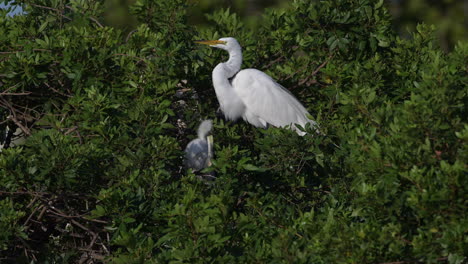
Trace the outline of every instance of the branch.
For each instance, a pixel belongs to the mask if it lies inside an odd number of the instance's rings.
[[[139,30],[136,29],[131,31],[130,31],[126,38],[125,43],[127,43],[132,35]]]
[[[1,51],[0,54],[14,54],[20,52],[26,52],[23,50],[16,50],[14,51]],[[32,51],[45,51],[52,52],[52,50],[46,49],[32,49]]]
[[[96,23],[99,27],[103,28],[104,27],[96,18],[89,16],[89,19]],[[82,13],[80,14],[85,15],[85,13],[83,12],[77,11],[79,10],[74,10],[73,8],[69,6],[64,6],[68,9],[73,10],[71,11]]]
[[[28,217],[24,223],[23,226],[26,226],[29,222],[33,216],[37,211],[43,207],[42,205],[38,207],[35,207],[33,211]]]
[[[378,263],[381,264],[403,264],[416,263],[420,263],[420,261],[398,261],[394,262],[388,262]],[[447,261],[448,259],[448,257],[439,257],[441,258],[437,258],[436,261]]]
[[[266,69],[271,68],[269,67],[283,60],[286,57],[283,55],[281,56],[276,59],[272,61],[264,67],[262,68]]]
[[[50,7],[39,5],[31,3],[28,3],[32,6],[36,7],[53,11],[57,12],[57,14],[58,14],[64,18],[70,21],[72,21],[72,19],[62,14],[62,11],[58,9]],[[95,18],[90,16],[89,19],[96,23],[100,28],[105,27]],[[64,6],[67,8],[73,11],[76,11],[69,6]],[[79,11],[78,12],[84,15],[84,13]]]
[[[11,115],[7,117],[7,119],[11,119],[28,137],[29,135],[30,137],[31,133],[30,129],[21,124],[22,123],[18,121],[14,116]]]
[[[99,25],[99,27],[103,28],[104,27],[97,19],[93,17],[89,17],[89,19],[93,21],[97,24]]]
[[[73,126],[75,127],[69,128],[65,133],[64,131],[64,135],[67,135],[77,130],[78,128],[78,126]]]
[[[309,83],[306,84],[309,85],[313,83],[316,83],[316,80],[312,80],[312,82],[310,82],[309,81],[311,77],[315,76],[333,57],[335,55],[331,54],[330,54],[327,59],[314,70],[311,75],[308,76],[304,79],[300,81],[296,87],[300,85],[302,85],[307,82],[309,82]]]
[[[0,96],[13,96],[28,95],[32,93],[33,92],[28,92],[16,93],[2,92],[1,91]]]
[[[70,22],[72,19],[62,14],[62,11],[58,9],[45,6],[35,4],[31,3],[28,3],[32,6],[44,9],[51,10],[57,12],[57,14],[58,14],[64,18],[69,20]]]
[[[16,84],[8,88],[4,91],[4,93],[8,92],[12,89],[17,87],[21,84],[19,83]]]
[[[317,66],[317,69],[313,72],[311,76],[315,76],[320,70],[322,68],[332,59],[334,55],[330,55],[321,65],[320,64],[318,68]]]
[[[54,11],[58,12],[62,12],[58,9],[57,9],[45,6],[35,4],[31,3],[29,3],[30,5],[36,7],[40,8]]]
[[[60,95],[71,98],[73,96],[64,93],[58,90],[51,86],[46,82],[44,82],[45,85],[54,92]]]

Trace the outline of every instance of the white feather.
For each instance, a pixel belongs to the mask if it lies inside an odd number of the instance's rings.
[[[307,118],[308,112],[296,98],[288,91],[283,87],[277,83],[268,75],[256,69],[246,69],[239,72],[234,78],[231,85],[245,106],[245,112],[243,116],[244,120],[248,121],[255,117],[262,123],[261,127],[265,127],[265,122],[277,127],[281,127],[290,126],[302,135],[305,133],[295,128],[294,124],[298,124],[305,128],[306,122],[316,126],[315,122]]]

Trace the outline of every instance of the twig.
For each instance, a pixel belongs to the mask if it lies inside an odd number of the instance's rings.
[[[92,252],[91,255],[92,258],[95,259],[102,261],[105,259],[105,256],[101,255],[99,255],[95,253]]]
[[[62,211],[53,206],[51,206],[50,209],[54,210],[51,212],[59,216],[66,218],[77,218],[82,219],[93,222],[102,223],[107,224],[109,222],[102,220],[95,219],[91,219],[84,217],[89,213],[85,213],[80,215],[67,215]]]
[[[85,248],[77,248],[78,250],[88,252],[92,252],[89,254],[91,258],[99,260],[104,260],[105,258],[105,256],[101,255],[99,255],[93,252],[96,252],[96,250],[93,250]]]
[[[77,238],[85,238],[85,236],[77,233],[70,233],[70,236]]]
[[[277,63],[285,58],[285,56],[283,55],[281,56],[276,59],[272,61],[264,67],[262,68],[266,69],[271,68],[269,67]]]
[[[294,86],[296,87],[300,85],[302,85],[307,82],[309,82],[310,78],[316,75],[317,75],[318,72],[332,59],[334,55],[332,54],[330,55],[329,55],[327,59],[322,63],[313,71],[311,75],[308,76],[304,79],[299,82],[298,85]],[[309,85],[317,82],[314,80],[312,80],[313,82],[307,84]]]
[[[30,129],[21,124],[15,117],[16,116],[11,115],[6,118],[13,120],[12,121],[28,136],[32,135],[31,134],[31,133]]]
[[[93,246],[96,241],[96,240],[98,236],[98,235],[96,232],[93,236],[93,237],[90,243],[87,247],[88,249],[92,249]]]
[[[96,18],[89,16],[89,19],[96,23],[99,27],[103,28],[104,27]],[[68,6],[64,6],[68,9],[73,10],[71,11],[82,13],[80,14],[84,15],[86,14],[80,11],[76,10],[75,11],[72,7]]]
[[[3,105],[10,111],[12,115],[8,116],[7,119],[9,119],[13,121],[27,136],[31,135],[29,128],[28,128],[24,126],[17,120],[16,115],[17,110],[11,105],[9,101],[4,99],[5,98],[0,97],[0,101],[2,101]]]
[[[81,219],[82,219],[93,222],[105,224],[108,224],[108,222],[103,220],[96,219],[92,219],[84,217],[81,217]]]
[[[87,220],[87,221],[100,223],[107,224],[108,222],[103,220],[93,219],[86,218],[87,213],[79,215],[67,215],[62,211],[52,206],[50,208],[52,213],[58,216],[65,218],[77,218]]]
[[[89,17],[89,19],[93,21],[97,24],[102,28],[104,27],[97,19],[93,17]]]
[[[419,261],[416,260],[412,261],[404,261],[388,262],[384,262],[378,264],[399,264],[416,263],[422,263]],[[439,257],[441,258],[437,258],[436,261],[447,261],[448,259],[448,257]]]
[[[126,38],[125,43],[127,43],[132,35],[139,30],[136,29],[131,31],[130,31]]]
[[[296,74],[300,72],[306,68],[311,64],[309,63],[308,63],[303,67],[302,67],[289,75],[285,78],[282,80],[287,80],[291,78]]]
[[[31,219],[32,217],[35,213],[37,211],[44,206],[42,205],[40,206],[39,206],[35,208],[34,208],[33,212],[29,215],[27,219],[24,223],[23,226],[26,226]]]
[[[60,12],[60,10],[53,8],[45,6],[35,4],[31,3],[29,3],[30,5],[36,7],[40,8],[54,11],[59,12]]]
[[[312,76],[315,76],[320,70],[322,68],[329,62],[331,58],[333,58],[334,55],[330,55],[322,64],[318,66],[314,72],[313,71]]]
[[[110,254],[110,252],[107,248],[103,242],[101,245],[104,250],[107,254]],[[107,243],[110,244],[110,239],[109,232],[106,232],[107,239]]]
[[[39,196],[46,195],[49,193],[43,192],[38,192],[20,191],[10,192],[4,191],[0,191],[0,195],[30,195]]]
[[[37,219],[37,220],[41,220],[44,214],[47,210],[47,208],[45,205],[42,210]]]
[[[35,4],[31,3],[28,3],[32,6],[44,9],[51,10],[57,12],[57,14],[70,21],[72,20],[72,19],[62,14],[62,11],[58,9],[45,6]]]
[[[1,94],[0,92],[0,96],[16,96],[23,95],[27,95],[31,94],[31,92],[15,93],[2,92]]]
[[[28,208],[32,206],[37,200],[37,196],[34,196],[33,200],[28,204],[26,208]]]
[[[20,52],[25,52],[25,50],[16,50],[14,51],[1,51],[0,54],[14,54]],[[52,52],[52,50],[44,49],[34,49],[31,51],[45,51]]]
[[[83,143],[83,139],[79,131],[80,130],[76,130],[76,133],[79,139],[80,145],[84,144]]]
[[[45,82],[44,83],[48,88],[57,93],[63,96],[71,98],[72,96],[61,92],[48,84],[49,83]]]
[[[306,161],[304,161],[305,153],[303,153],[301,159],[299,163],[298,168],[296,171],[296,174],[299,174],[302,169],[305,165]]]
[[[82,218],[85,214],[74,216],[66,215],[65,213],[58,209],[53,206],[48,207],[51,209],[51,213],[55,214],[56,215],[60,216],[64,218]]]
[[[19,83],[16,84],[8,88],[4,91],[4,93],[8,92],[12,89],[17,87],[21,84]]]
[[[35,108],[39,108],[39,106],[36,106],[32,108],[27,107],[29,106],[24,106],[12,103],[11,104],[12,108],[15,110],[16,110],[15,107],[24,109],[27,110],[22,112],[20,111],[16,111],[19,112],[24,116],[22,117],[26,117],[22,119],[28,120],[25,113],[26,111],[33,111],[37,114],[41,115],[42,113],[36,110],[35,109]],[[34,119],[30,114],[29,116],[29,120],[30,120]],[[3,100],[4,102],[7,100]]]
[[[23,238],[19,237],[18,237],[22,244],[23,244],[25,252],[25,254],[29,259],[28,249],[32,254],[32,258],[36,263],[37,259],[34,254],[32,249],[26,242]]]
[[[95,233],[81,224],[75,220],[71,220],[71,222],[82,229],[86,231],[94,236],[97,234]]]
[[[77,130],[78,128],[78,126],[75,126],[67,130],[64,134],[65,135],[67,135]]]

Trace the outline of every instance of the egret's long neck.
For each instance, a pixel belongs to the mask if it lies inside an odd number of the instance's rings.
[[[229,60],[226,62],[220,63],[213,69],[212,75],[213,85],[215,89],[216,95],[220,104],[221,109],[224,113],[227,119],[235,120],[241,116],[244,110],[244,106],[240,98],[236,95],[234,91],[231,83],[229,79],[239,72],[242,62],[242,55],[240,47],[238,49],[229,51]]]
[[[240,71],[241,66],[242,62],[242,52],[240,47],[227,51],[229,52],[229,57],[228,61],[224,63],[225,65],[226,73],[228,77],[229,78],[233,77],[236,73]]]
[[[225,106],[233,96],[235,96],[232,86],[229,79],[236,73],[233,68],[228,66],[227,62],[219,63],[214,69],[212,73],[212,79],[216,94],[221,107],[224,110]]]
[[[223,95],[232,93],[232,91],[223,91],[226,89],[232,89],[232,87],[229,78],[231,78],[240,71],[241,66],[242,62],[242,55],[241,48],[239,47],[229,50],[229,57],[228,61],[218,64],[214,69],[212,75],[214,87],[221,105],[223,105],[224,101],[220,96],[220,94],[222,98]]]

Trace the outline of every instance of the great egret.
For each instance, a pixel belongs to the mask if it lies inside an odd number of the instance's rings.
[[[185,150],[185,164],[187,168],[190,168],[194,171],[198,171],[203,169],[211,165],[211,159],[213,155],[212,136],[206,137],[212,128],[212,120],[205,120],[199,125],[197,133],[199,137],[189,142]]]
[[[214,40],[195,41],[198,43],[225,50],[229,53],[229,57],[228,61],[220,63],[215,67],[212,73],[212,79],[218,101],[226,119],[231,120],[235,120],[241,117],[247,122],[257,127],[265,128],[269,125],[280,127],[289,126],[302,136],[306,133],[298,129],[295,124],[305,127],[306,123],[310,123],[317,130],[317,123],[307,117],[308,112],[304,107],[291,93],[265,73],[256,69],[247,69],[241,70],[242,58],[242,54],[241,47],[237,40],[231,37]]]

